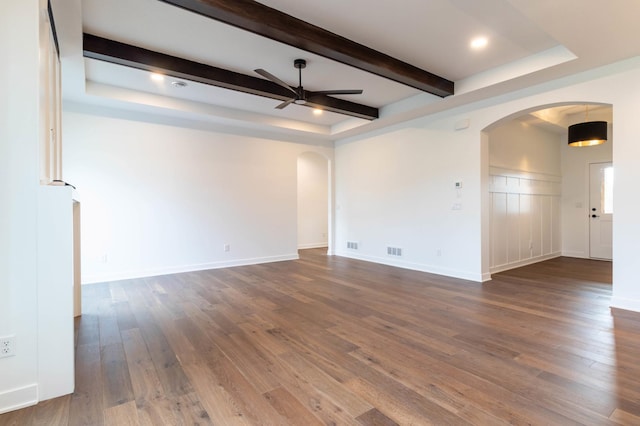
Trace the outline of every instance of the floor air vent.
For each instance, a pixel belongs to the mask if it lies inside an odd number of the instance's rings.
[[[347,241],[347,249],[357,250],[358,248],[358,243],[356,242],[351,241]]]
[[[387,254],[391,256],[402,256],[402,248],[394,247],[387,247]]]

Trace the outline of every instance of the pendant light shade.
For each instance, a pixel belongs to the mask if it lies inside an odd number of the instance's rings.
[[[570,146],[581,147],[599,145],[603,143],[607,140],[607,121],[591,121],[575,124],[568,127],[568,145]]]

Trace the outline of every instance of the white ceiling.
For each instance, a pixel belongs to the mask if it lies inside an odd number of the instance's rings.
[[[611,105],[592,104],[588,105],[583,104],[577,105],[568,104],[554,107],[537,110],[520,116],[514,119],[524,123],[542,128],[553,133],[566,136],[568,127],[571,125],[587,121],[605,121],[609,123],[613,123],[613,109]]]
[[[262,3],[455,82],[457,94],[444,100],[372,74],[250,33],[155,0],[52,0],[62,53],[65,100],[81,104],[91,104],[124,110],[135,110],[195,120],[328,140],[333,140],[413,117],[426,107],[433,112],[628,58],[640,55],[640,28],[635,21],[640,14],[640,1],[634,0],[481,0],[322,0],[261,0]],[[292,85],[297,87],[297,71],[293,66],[293,59],[302,58],[309,62],[301,77],[306,90],[363,89],[363,95],[342,96],[348,100],[380,108],[381,116],[377,123],[328,112],[316,117],[310,108],[292,105],[283,110],[274,109],[279,101],[191,82],[184,88],[172,87],[170,78],[161,83],[151,81],[147,72],[82,57],[81,31],[253,76],[255,68],[263,68]],[[490,44],[481,52],[469,48],[470,38],[486,36]]]

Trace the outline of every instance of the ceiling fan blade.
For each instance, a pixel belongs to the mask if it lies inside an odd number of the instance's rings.
[[[364,90],[327,90],[323,91],[314,91],[313,94],[334,95],[343,95],[358,94],[362,94]]]
[[[264,77],[296,94],[296,91],[290,86],[275,76],[263,69],[256,69],[254,71]]]
[[[295,99],[293,98],[282,103],[275,107],[277,109],[283,109],[295,101]]]

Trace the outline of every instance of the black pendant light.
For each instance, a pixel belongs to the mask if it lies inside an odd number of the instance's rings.
[[[588,106],[587,106],[585,118],[585,122],[580,123],[569,126],[568,131],[568,145],[571,146],[578,147],[593,146],[603,144],[607,139],[607,121],[588,121]]]

